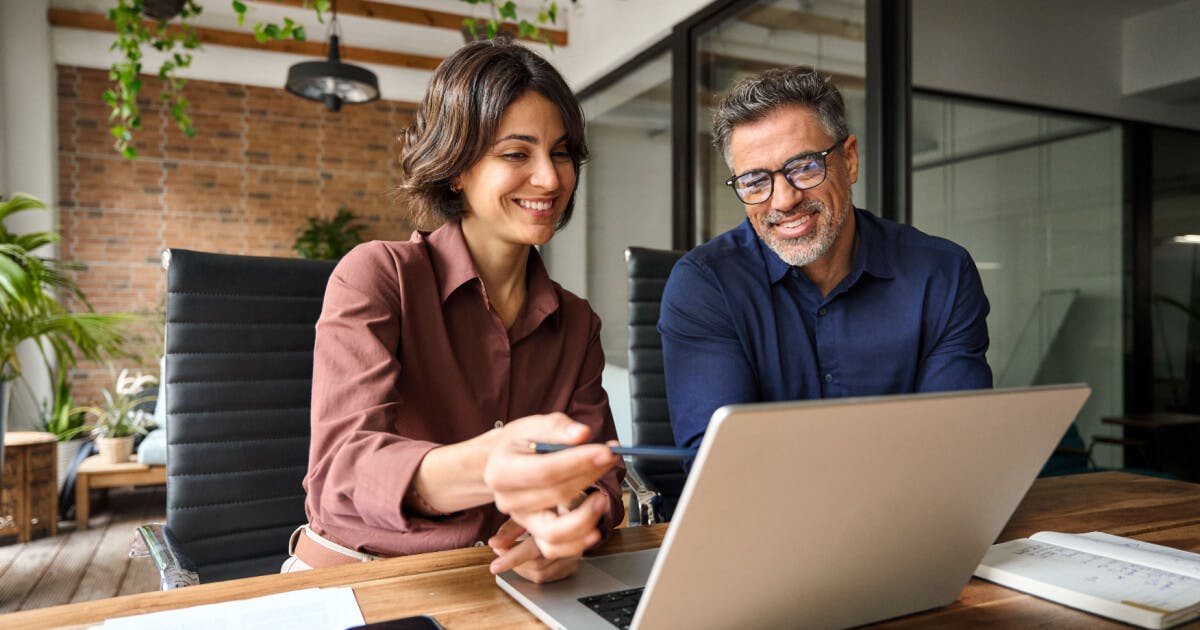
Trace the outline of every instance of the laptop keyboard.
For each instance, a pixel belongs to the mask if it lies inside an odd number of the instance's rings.
[[[639,587],[631,589],[584,597],[577,600],[604,618],[616,627],[624,630],[629,628],[638,604],[645,587]]]

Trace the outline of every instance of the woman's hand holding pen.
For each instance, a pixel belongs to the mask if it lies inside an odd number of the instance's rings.
[[[499,557],[490,565],[493,573],[514,569],[531,580],[546,581],[564,577],[573,571],[578,557],[602,537],[596,525],[608,507],[608,498],[601,493],[583,497],[583,491],[590,487],[620,459],[603,444],[583,444],[590,436],[590,430],[561,413],[524,417],[505,426],[489,456],[484,472],[484,482],[493,493],[496,507],[512,518],[489,542]],[[545,455],[534,454],[529,446],[533,442],[551,442],[581,445],[576,448]],[[527,531],[531,536],[521,542],[516,539]]]

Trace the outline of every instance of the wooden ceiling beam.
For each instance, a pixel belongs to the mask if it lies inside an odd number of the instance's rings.
[[[459,31],[463,30],[463,21],[474,16],[393,4],[371,0],[338,0],[338,12],[342,15],[351,15]],[[551,43],[556,46],[568,46],[567,31],[544,28],[540,28],[540,33],[548,37]],[[269,4],[282,4],[297,7],[305,7],[305,0],[277,0]],[[517,24],[505,22],[504,26],[508,27],[512,33],[517,33]],[[543,42],[540,38],[523,37],[526,41]]]
[[[258,42],[252,33],[225,30],[197,26],[195,29],[201,43],[250,49],[290,53],[321,58],[327,57],[326,44],[322,42],[283,40]],[[443,58],[415,54],[339,45],[341,59],[365,63],[375,63],[424,70],[434,70]],[[63,9],[51,8],[48,13],[51,24],[57,26],[111,32],[114,26],[104,15]],[[170,25],[173,30],[182,30],[179,25]]]
[[[735,18],[740,21],[771,29],[786,30],[832,36],[862,42],[865,38],[865,25],[819,15],[765,5],[755,8]]]

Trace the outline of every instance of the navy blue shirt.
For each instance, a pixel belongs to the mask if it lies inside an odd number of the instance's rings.
[[[713,411],[725,404],[919,392],[991,388],[993,376],[984,356],[989,344],[986,322],[989,307],[976,266],[965,248],[855,208],[858,240],[851,271],[826,298],[801,270],[783,261],[759,238],[749,221],[688,252],[675,266],[666,285],[658,327],[662,337],[669,408],[676,444],[698,447]]]

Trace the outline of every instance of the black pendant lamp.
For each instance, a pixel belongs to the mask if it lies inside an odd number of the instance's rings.
[[[287,91],[307,99],[323,102],[329,111],[337,112],[343,103],[357,104],[377,100],[380,96],[377,77],[370,71],[361,67],[341,62],[339,51],[339,28],[337,23],[336,0],[334,0],[331,9],[328,57],[327,61],[313,61],[294,64],[289,69],[286,87]]]

